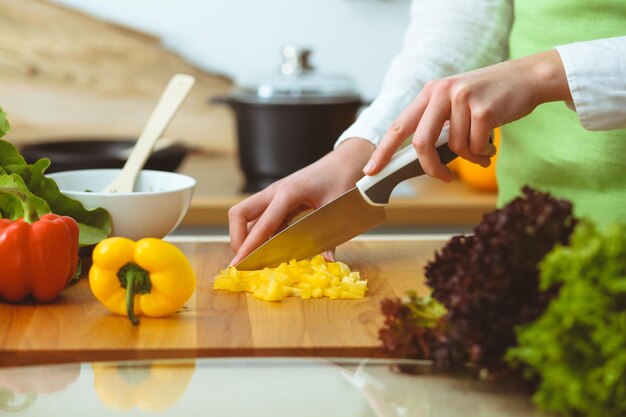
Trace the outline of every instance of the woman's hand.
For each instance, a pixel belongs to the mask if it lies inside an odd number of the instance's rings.
[[[435,148],[435,144],[444,125],[449,122],[449,148],[463,158],[485,167],[490,164],[490,157],[495,154],[495,148],[488,140],[493,129],[527,115],[538,105],[545,102],[572,99],[562,62],[556,50],[541,53],[430,82],[423,89],[417,97],[392,125],[364,169],[366,175],[374,175],[388,163],[393,154],[408,137],[413,134],[412,142],[425,173],[449,183],[453,174],[440,160]]]
[[[342,143],[339,147],[316,162],[278,181],[234,206],[229,211],[229,223],[231,246],[236,254],[230,265],[236,264],[278,231],[283,228],[296,216],[305,210],[318,208],[355,186],[356,181],[363,176],[362,168],[374,150],[374,145],[363,139],[353,138]]]

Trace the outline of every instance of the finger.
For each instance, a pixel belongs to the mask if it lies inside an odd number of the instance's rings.
[[[451,181],[453,177],[451,172],[447,166],[443,165],[436,150],[435,144],[442,130],[445,123],[450,118],[451,104],[447,97],[442,95],[438,96],[433,96],[424,112],[415,132],[413,140],[413,145],[416,151],[421,165],[425,173],[430,176],[441,179],[446,182]]]
[[[288,214],[281,224],[277,229],[274,234],[276,234],[280,232],[289,226],[292,220],[298,216],[298,215],[304,211],[308,210],[308,207],[301,205],[300,207]]]
[[[367,175],[373,175],[379,172],[390,160],[399,147],[415,130],[427,104],[430,96],[428,92],[423,91],[400,115],[392,124],[385,134],[381,142],[377,147],[363,171]]]
[[[450,121],[448,145],[450,149],[462,158],[478,164],[484,164],[484,157],[477,156],[471,153],[469,149],[470,127],[470,120],[471,116],[467,106],[465,103],[459,103],[457,104],[452,104],[452,108],[450,114]]]
[[[228,212],[229,228],[230,241],[233,252],[237,252],[248,235],[249,231],[255,223],[258,218],[265,210],[269,204],[274,194],[272,190],[267,189],[249,197],[236,205],[231,207]]]
[[[472,112],[469,142],[470,152],[474,155],[483,157],[483,162],[480,164],[485,167],[490,165],[489,157],[493,156],[496,150],[494,145],[489,140],[493,128],[487,117],[485,117],[483,112]]]
[[[493,141],[494,139],[494,132],[493,130],[489,132],[489,134],[485,148],[484,154],[485,156],[490,158],[496,155],[497,151],[497,148]]]
[[[249,254],[267,240],[271,236],[275,233],[288,215],[300,205],[292,198],[283,195],[279,198],[274,198],[260,217],[254,227],[247,236],[229,265],[234,265]]]
[[[277,233],[285,229],[291,222],[295,218],[301,213],[311,208],[306,205],[301,205],[300,207],[289,214],[287,216],[279,227],[275,233]],[[248,234],[249,234],[256,224],[259,218],[257,218],[248,222],[247,226],[247,230]]]
[[[326,251],[321,254],[325,261],[330,262],[335,262],[335,248],[334,248],[331,250]]]
[[[301,204],[298,208],[290,213],[286,219],[287,222],[289,223],[295,218],[302,213],[312,209],[316,209],[319,207],[312,207],[306,204]]]
[[[258,220],[258,216],[257,218],[253,220],[248,222],[247,226],[247,230],[246,237],[254,227],[256,224]],[[245,238],[244,239],[245,241]]]

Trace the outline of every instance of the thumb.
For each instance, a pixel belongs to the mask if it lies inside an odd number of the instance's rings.
[[[335,262],[335,249],[337,248],[334,248],[331,250],[326,251],[321,254],[324,259],[328,262]]]

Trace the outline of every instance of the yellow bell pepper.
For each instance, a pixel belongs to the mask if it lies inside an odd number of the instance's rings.
[[[127,238],[113,237],[102,241],[93,249],[93,263],[89,273],[89,283],[94,296],[111,311],[121,315],[127,315],[134,325],[139,324],[136,315],[143,314],[150,317],[159,317],[172,314],[179,310],[194,292],[196,285],[195,273],[186,256],[174,245],[156,238],[146,238],[135,242]]]

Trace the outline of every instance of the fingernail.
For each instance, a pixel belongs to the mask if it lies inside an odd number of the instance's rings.
[[[374,166],[374,161],[370,159],[363,169],[363,171],[365,174],[369,174],[369,173],[372,169]]]
[[[231,261],[229,264],[229,267],[235,266],[236,265],[238,261],[238,257],[236,255]]]

